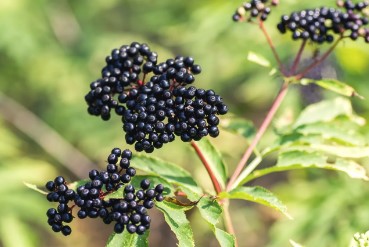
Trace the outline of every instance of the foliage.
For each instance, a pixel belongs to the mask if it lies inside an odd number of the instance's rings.
[[[220,90],[235,116],[221,119],[223,131],[218,140],[203,140],[197,144],[224,190],[243,150],[253,141],[258,128],[251,123],[260,123],[278,88],[278,81],[268,74],[275,64],[262,35],[249,35],[258,32],[256,25],[234,25],[229,17],[235,8],[235,3],[224,1],[195,1],[175,2],[166,0],[155,3],[148,1],[97,1],[93,3],[82,1],[39,1],[30,3],[22,0],[0,2],[0,26],[3,32],[0,42],[0,53],[3,57],[0,76],[0,90],[26,107],[39,119],[63,135],[64,140],[83,152],[93,161],[103,166],[103,156],[113,146],[122,146],[123,133],[116,134],[121,127],[119,121],[107,125],[86,115],[83,98],[88,84],[102,65],[102,59],[110,48],[136,40],[149,43],[166,55],[191,54],[203,64],[204,72],[199,79],[201,86]],[[193,211],[197,210],[204,224],[221,246],[234,246],[234,237],[224,230],[222,199],[230,198],[232,206],[240,206],[240,200],[260,203],[282,212],[275,225],[265,224],[266,228],[272,227],[270,246],[286,246],[291,238],[309,246],[346,246],[353,232],[366,229],[366,184],[324,170],[340,171],[352,178],[367,180],[365,169],[369,150],[367,125],[368,105],[365,100],[341,98],[334,95],[369,97],[366,70],[369,61],[367,47],[361,42],[348,42],[334,50],[336,65],[328,60],[317,68],[319,76],[329,74],[322,79],[303,78],[299,80],[291,79],[291,88],[276,120],[287,121],[282,127],[276,122],[274,131],[267,131],[244,170],[240,174],[229,191],[215,192],[195,152],[188,152],[188,145],[178,142],[155,153],[155,158],[136,154],[132,164],[143,173],[139,178],[147,177],[165,185],[168,200],[157,205],[164,218],[177,237],[180,245],[190,246],[194,243],[203,243],[208,239],[193,239],[190,221],[195,221]],[[74,170],[78,165],[67,168],[66,164],[44,150],[39,139],[31,137],[9,115],[4,107],[4,101],[0,101],[1,116],[0,135],[0,170],[2,202],[1,215],[6,215],[0,222],[1,246],[48,246],[52,243],[69,243],[74,240],[75,246],[101,246],[110,232],[97,236],[93,228],[82,226],[73,239],[56,238],[47,228],[45,214],[48,205],[41,194],[29,192],[23,183],[37,184],[40,189],[46,180],[54,177],[58,173],[66,173],[70,180],[82,179]],[[306,7],[315,7],[316,3],[293,1],[287,1],[275,9],[265,25],[274,37],[283,62],[287,64],[296,52],[288,38],[277,36],[273,23],[283,12]],[[302,98],[312,95],[295,88],[309,89],[314,84],[334,93],[323,93],[324,100],[304,108]],[[146,237],[124,234],[109,238],[109,247],[118,245],[123,241],[130,241],[138,246],[147,246]],[[249,224],[255,226],[254,232],[236,231],[240,243],[244,236],[257,236],[254,245],[264,245],[265,234],[257,228],[261,223],[250,220]],[[151,238],[165,238],[168,231],[163,235],[150,231]],[[188,202],[176,197],[180,192],[186,193]],[[296,220],[285,222],[282,214],[290,215]],[[63,147],[48,141],[54,148],[63,151]],[[247,204],[252,210],[260,208],[255,204]],[[332,71],[339,75],[340,80],[333,79]],[[254,184],[267,184],[267,190]],[[231,218],[241,218],[244,214],[240,213]],[[94,237],[82,241],[86,235]],[[280,171],[291,171],[286,175]],[[45,239],[44,231],[49,233]]]

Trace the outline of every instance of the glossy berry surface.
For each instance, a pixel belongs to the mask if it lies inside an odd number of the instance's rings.
[[[307,9],[300,11],[291,13],[290,15],[283,15],[280,22],[277,26],[278,30],[282,33],[292,32],[291,36],[293,40],[308,40],[312,42],[320,44],[325,43],[332,43],[337,37],[342,38],[350,38],[351,40],[355,40],[361,37],[369,44],[369,29],[365,27],[369,22],[365,12],[369,4],[365,2],[354,3],[351,1],[345,0],[347,1],[337,1],[337,9],[333,8],[323,7],[312,9]]]
[[[233,21],[238,22],[251,21],[256,18],[258,18],[262,21],[266,21],[271,12],[271,7],[277,6],[279,2],[278,0],[252,0],[248,2],[244,2],[235,12],[232,17]]]
[[[114,232],[120,233],[126,230],[130,233],[144,234],[146,230],[150,228],[150,224],[151,220],[147,210],[155,206],[155,201],[159,202],[164,200],[163,192],[165,188],[160,184],[155,186],[151,184],[148,179],[143,179],[140,183],[140,188],[136,188],[128,182],[135,176],[136,172],[134,168],[130,166],[130,161],[132,157],[132,153],[129,149],[123,150],[115,147],[108,156],[106,170],[100,171],[92,170],[88,173],[90,179],[84,183],[80,185],[74,190],[69,188],[64,178],[60,176],[51,181],[47,182],[45,186],[49,192],[46,197],[51,202],[58,202],[57,208],[51,208],[47,210],[48,223],[54,232],[60,232],[66,236],[71,234],[72,230],[66,223],[73,222],[73,211],[79,219],[92,218],[97,218],[108,224],[114,223]],[[105,198],[109,195],[114,192],[118,194],[111,198]],[[149,187],[154,186],[154,188]]]

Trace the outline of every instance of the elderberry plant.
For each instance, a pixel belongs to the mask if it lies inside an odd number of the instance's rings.
[[[46,183],[46,199],[57,204],[46,212],[47,220],[53,231],[68,235],[73,231],[67,224],[76,218],[97,218],[108,224],[114,224],[114,232],[107,242],[108,247],[128,243],[132,246],[149,246],[147,241],[151,220],[147,210],[155,207],[163,213],[165,220],[178,239],[178,246],[195,246],[192,229],[184,211],[196,208],[222,247],[245,246],[238,244],[228,205],[235,199],[252,201],[275,209],[291,219],[286,207],[271,191],[259,186],[248,186],[247,182],[272,173],[297,169],[316,168],[340,171],[353,178],[368,180],[365,169],[360,165],[360,159],[368,156],[369,145],[360,132],[365,122],[353,110],[350,101],[346,98],[340,97],[310,105],[287,127],[276,131],[277,140],[261,150],[258,145],[292,85],[304,86],[313,84],[347,97],[361,97],[349,84],[331,78],[315,79],[308,76],[310,71],[322,64],[343,40],[369,42],[368,16],[369,6],[367,1],[338,0],[336,6],[318,6],[312,9],[305,9],[283,14],[274,26],[281,34],[291,33],[292,45],[299,43],[296,54],[291,64],[281,59],[278,50],[264,23],[281,3],[275,0],[267,1],[251,0],[238,7],[232,17],[233,21],[248,25],[257,25],[270,48],[277,64],[278,77],[282,82],[278,94],[259,128],[250,125],[245,119],[225,116],[229,110],[222,98],[211,89],[203,89],[193,86],[200,83],[194,77],[203,71],[191,56],[177,56],[158,63],[159,55],[146,44],[135,42],[112,50],[105,60],[106,64],[101,71],[101,78],[93,81],[85,97],[88,113],[100,117],[105,121],[113,119],[112,115],[117,115],[121,122],[124,133],[124,140],[127,145],[134,145],[135,155],[128,149],[114,148],[108,156],[106,170],[92,170],[88,172],[89,179],[68,184],[61,175]],[[189,171],[155,157],[151,153],[160,148],[167,149],[177,136],[184,143],[189,142],[208,174],[214,189],[209,191],[202,188]],[[220,130],[241,134],[251,140],[232,174],[228,174],[222,155],[206,136],[221,138]],[[263,65],[272,63],[251,50],[249,60]],[[257,167],[273,153],[278,157],[274,165],[261,168]],[[317,46],[323,55],[308,54],[308,46]],[[313,56],[311,63],[307,65],[301,61],[303,57]],[[224,227],[217,225],[223,216]],[[145,175],[136,175],[137,169]],[[254,137],[246,134],[255,132]]]

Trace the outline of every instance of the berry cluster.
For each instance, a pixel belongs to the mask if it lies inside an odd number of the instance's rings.
[[[102,78],[95,81],[90,84],[91,91],[84,97],[89,106],[88,108],[88,112],[93,115],[100,116],[104,120],[110,120],[110,111],[114,108],[117,115],[122,115],[124,111],[124,107],[118,103],[118,101],[113,97],[122,93],[127,89],[141,84],[143,79],[139,77],[142,71],[145,74],[153,71],[157,62],[157,54],[151,51],[149,47],[145,44],[141,44],[137,42],[134,42],[129,45],[124,45],[117,49],[113,49],[110,55],[106,57],[106,65],[101,71]]]
[[[153,77],[148,84],[138,89],[133,89],[123,98],[126,103],[127,109],[122,119],[124,124],[123,128],[126,133],[125,139],[128,144],[135,144],[135,150],[140,151],[152,152],[155,148],[159,148],[164,144],[175,140],[175,135],[180,136],[182,141],[188,142],[192,140],[199,140],[208,134],[213,137],[218,136],[219,132],[217,127],[219,120],[216,114],[225,114],[228,110],[227,106],[223,103],[222,98],[212,90],[196,89],[193,85],[187,88],[183,86],[178,86],[171,90],[171,84],[165,76]]]
[[[340,9],[323,7],[312,9],[308,9],[297,12],[293,12],[290,16],[284,14],[281,18],[281,22],[276,26],[281,33],[285,33],[288,31],[292,31],[292,37],[295,41],[299,39],[306,40],[310,40],[316,43],[321,44],[326,42],[330,43],[334,41],[334,35],[338,35],[341,37],[348,37],[355,41],[359,37],[363,37],[368,44],[369,42],[369,29],[363,27],[369,23],[369,22],[363,11],[368,6],[368,2],[362,2],[355,4],[348,0],[344,1],[337,1],[337,4]]]
[[[49,192],[46,198],[51,202],[59,202],[57,208],[50,208],[47,212],[48,222],[54,232],[62,232],[63,236],[71,234],[71,228],[63,223],[69,223],[73,220],[72,211],[76,207],[80,208],[77,213],[78,218],[83,219],[87,217],[92,218],[101,218],[105,224],[115,223],[114,232],[121,233],[125,228],[130,233],[143,234],[150,226],[151,219],[147,214],[147,209],[151,209],[154,205],[154,201],[163,201],[164,198],[162,194],[164,190],[163,185],[159,184],[154,188],[150,188],[150,181],[146,179],[142,180],[140,189],[136,190],[132,184],[128,184],[136,173],[135,169],[130,167],[131,151],[127,150],[122,151],[118,148],[114,148],[108,158],[108,164],[105,171],[90,170],[89,175],[90,181],[77,187],[76,191],[69,189],[63,177],[59,176],[52,181],[46,182],[46,187]],[[117,191],[120,187],[124,187],[121,197],[117,198],[106,199],[105,197],[110,194]]]
[[[270,4],[268,0],[251,0],[250,2],[246,2],[241,6],[237,9],[232,18],[235,22],[250,21],[254,18],[258,17],[263,21],[267,20],[268,17],[271,12],[271,6],[275,6],[279,4],[279,0],[272,0]]]
[[[123,129],[126,133],[125,139],[128,144],[134,144],[137,151],[153,152],[155,148],[160,148],[163,144],[174,141],[176,134],[184,141],[198,140],[207,135],[215,137],[220,133],[217,127],[219,120],[217,114],[226,114],[228,110],[221,97],[212,90],[197,89],[189,85],[194,83],[196,74],[201,73],[201,67],[197,65],[192,57],[177,56],[173,59],[168,59],[164,62],[157,63],[157,54],[151,51],[147,45],[134,42],[129,46],[123,46],[112,51],[112,56],[108,56],[106,60],[108,64],[102,71],[103,78],[91,83],[91,90],[85,98],[89,106],[88,110],[90,114],[99,115],[105,120],[110,119],[110,111],[113,107],[116,113],[122,116]]]

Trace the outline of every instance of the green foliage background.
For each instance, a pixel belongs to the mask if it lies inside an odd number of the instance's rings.
[[[106,55],[114,48],[133,41],[146,42],[159,54],[160,61],[179,54],[190,55],[203,67],[203,72],[197,79],[197,87],[212,88],[221,94],[230,107],[231,112],[259,123],[277,92],[280,82],[278,77],[269,75],[269,70],[246,61],[248,51],[255,51],[272,60],[270,51],[256,25],[232,23],[231,16],[242,1],[214,0],[195,1],[105,0],[90,1],[47,0],[0,0],[0,190],[0,246],[8,247],[17,246],[102,246],[113,229],[87,220],[73,223],[74,233],[66,238],[53,233],[47,226],[45,212],[50,205],[41,195],[29,190],[23,185],[23,181],[41,185],[58,174],[63,174],[71,181],[78,179],[78,164],[76,155],[81,152],[88,158],[81,162],[87,167],[91,165],[88,160],[103,168],[107,153],[115,146],[126,148],[119,118],[107,123],[87,114],[84,99],[89,87],[89,83],[98,77]],[[279,174],[255,180],[252,184],[265,186],[281,198],[288,207],[295,220],[291,221],[267,208],[241,202],[231,207],[240,246],[288,246],[288,240],[292,239],[307,246],[347,246],[352,234],[358,231],[363,232],[369,229],[368,216],[369,195],[368,183],[349,179],[334,172],[311,170]],[[369,64],[369,44],[347,41],[339,46],[334,56],[314,74],[335,76],[355,87],[364,98],[369,98],[368,74]],[[272,14],[270,20],[266,24],[285,63],[290,63],[299,46],[277,32],[275,24],[281,14],[305,7],[316,6],[314,1],[299,1],[285,0]],[[194,178],[210,189],[211,185],[204,175],[205,171],[188,145],[177,141],[172,145],[166,146],[153,154],[169,161],[179,163],[194,174]],[[318,90],[302,90],[297,87],[289,93],[276,122],[280,124],[295,116],[310,100],[333,97]],[[233,134],[222,132],[219,138],[211,141],[223,152],[231,172],[247,145],[245,141]],[[205,223],[199,220],[198,213],[189,211],[188,215],[191,220],[198,246],[217,246]],[[154,224],[150,236],[151,246],[161,246],[163,239],[173,246],[175,242],[159,213],[155,210],[152,215],[158,223]],[[48,129],[36,129],[28,117],[30,113],[57,132],[65,142],[58,141]],[[352,99],[355,108],[364,118],[369,119],[369,105],[367,100]],[[271,145],[274,136],[271,130],[261,145]],[[72,153],[65,151],[66,142],[73,146]],[[318,1],[322,4],[333,6],[335,1]],[[28,111],[17,108],[13,101],[25,107]],[[307,55],[311,55],[317,47],[311,47]],[[50,150],[45,149],[40,143],[47,143]]]

